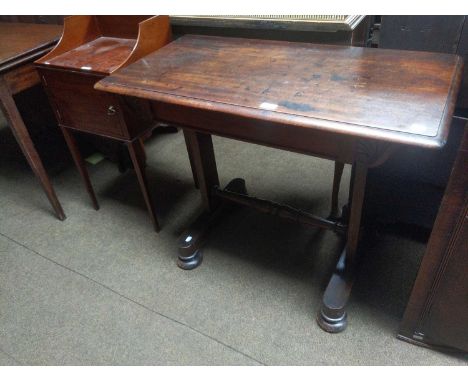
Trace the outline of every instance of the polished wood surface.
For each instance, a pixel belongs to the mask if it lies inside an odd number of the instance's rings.
[[[98,84],[99,89],[205,110],[222,112],[303,128],[322,129],[330,132],[424,146],[439,146],[444,143],[449,125],[446,116],[451,111],[460,82],[463,62],[455,55],[418,52],[402,52],[354,47],[344,47],[244,39],[186,35]],[[241,136],[243,132],[237,131],[232,133]]]
[[[125,66],[166,45],[171,39],[171,33],[168,16],[72,16],[66,18],[64,24],[64,32],[57,46],[47,55],[36,61],[36,66],[53,68],[75,70],[86,73],[105,75]]]
[[[131,39],[127,39],[103,36],[69,51],[47,60],[47,64],[51,67],[78,69],[104,74],[109,74],[123,62],[130,54],[136,41]]]
[[[0,23],[0,73],[10,67],[15,61],[19,61],[23,58],[27,57],[30,61],[37,57],[32,57],[35,53],[39,52],[43,54],[59,39],[63,27],[56,25],[43,25],[20,23]]]
[[[19,93],[36,85],[40,84],[40,79],[32,63],[35,59],[48,52],[58,39],[62,28],[54,25],[42,25],[7,23],[0,23],[0,107],[27,161],[41,185],[58,218],[63,221],[66,217],[41,160],[15,102],[14,96]]]
[[[468,282],[466,277],[468,272],[468,123],[465,130],[445,193],[411,295],[399,331],[399,338],[424,346],[468,352]]]
[[[217,37],[185,36],[98,82],[94,88],[125,96],[140,97],[149,100],[156,118],[183,126],[190,157],[194,167],[205,212],[180,236],[178,266],[187,270],[197,267],[202,261],[202,247],[210,230],[233,204],[247,205],[263,212],[346,234],[346,243],[325,291],[317,320],[322,329],[333,333],[344,331],[348,322],[346,309],[359,260],[358,246],[367,170],[384,162],[395,150],[397,143],[437,148],[444,144],[460,81],[462,61],[454,55],[390,51],[380,51],[373,49]],[[232,180],[225,189],[220,189],[211,135],[218,135],[339,161],[333,189],[337,193],[342,163],[353,164],[347,212],[333,222],[290,207],[248,195],[243,179]],[[332,206],[332,216],[339,209],[334,199]]]

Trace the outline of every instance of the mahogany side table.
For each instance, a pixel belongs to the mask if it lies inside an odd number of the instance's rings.
[[[463,71],[463,62],[457,55],[422,52],[400,51],[233,38],[186,35],[155,52],[100,81],[94,88],[125,96],[140,97],[151,101],[157,118],[182,126],[192,152],[202,201],[205,211],[180,237],[178,266],[184,269],[194,269],[202,260],[201,249],[209,230],[233,204],[248,206],[264,212],[345,235],[346,243],[325,291],[317,321],[321,328],[330,332],[339,332],[345,329],[347,322],[346,309],[358,263],[361,214],[368,168],[382,164],[400,144],[436,149],[445,144]],[[352,172],[349,199],[349,215],[337,220],[325,219],[304,211],[248,195],[242,179],[233,179],[224,190],[220,187],[211,135],[215,135],[351,164]]]

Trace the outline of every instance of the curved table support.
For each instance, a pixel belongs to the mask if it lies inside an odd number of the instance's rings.
[[[350,210],[346,245],[340,257],[323,296],[322,305],[317,321],[320,327],[324,330],[331,333],[337,333],[343,331],[347,325],[347,320],[346,307],[354,280],[354,276],[357,263],[357,249],[358,245],[362,211],[367,173],[367,157],[365,153],[358,155],[356,162],[353,164],[350,191],[350,200],[349,204]]]

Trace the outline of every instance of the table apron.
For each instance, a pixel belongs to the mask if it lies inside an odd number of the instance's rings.
[[[29,63],[18,67],[2,74],[11,94],[14,95],[19,93],[36,85],[40,84],[40,78],[38,73],[33,64],[34,63]]]
[[[158,102],[153,102],[152,107],[155,117],[159,120],[178,125],[182,128],[186,128],[203,133],[210,134],[285,150],[350,164],[354,162],[356,154],[356,144],[363,139],[298,126],[281,124],[224,113],[209,110],[191,109],[183,106]]]

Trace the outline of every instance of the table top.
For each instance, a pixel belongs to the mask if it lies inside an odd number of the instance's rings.
[[[24,62],[25,59],[33,59],[37,58],[39,54],[43,54],[59,40],[63,27],[58,25],[35,24],[21,23],[0,23],[0,73],[9,69],[19,63]]]
[[[447,54],[299,43],[207,36],[186,35],[99,82],[96,89],[199,109],[215,111],[299,127],[323,130],[347,135],[428,147],[440,147],[445,143],[461,79],[463,64],[459,56]]]

